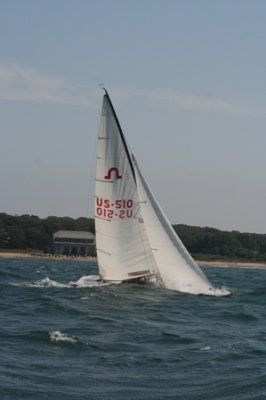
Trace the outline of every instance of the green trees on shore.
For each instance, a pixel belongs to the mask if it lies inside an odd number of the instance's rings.
[[[4,213],[0,213],[0,249],[38,250],[43,251],[50,252],[52,248],[53,233],[60,230],[89,231],[94,233],[94,223],[93,219],[82,218],[74,219],[67,217],[63,217],[63,218],[52,216],[42,219],[36,216],[32,215],[12,216]]]
[[[183,225],[174,225],[174,228],[183,242],[196,259],[201,260],[232,260],[260,262],[266,261],[266,234],[246,233],[241,233],[237,231],[223,231],[216,229],[207,227],[203,228]]]
[[[184,225],[173,225],[174,228],[185,245],[196,259],[213,260],[220,260],[224,259],[228,260],[251,261],[266,261],[266,234],[242,233],[235,231],[229,232],[207,227],[203,228]],[[0,250],[17,250],[37,250],[50,252],[52,248],[52,241],[53,233],[59,230],[77,230],[94,232],[94,220],[86,218],[73,219],[68,217],[61,218],[52,216],[42,219],[33,215],[12,216],[4,213],[0,213]]]

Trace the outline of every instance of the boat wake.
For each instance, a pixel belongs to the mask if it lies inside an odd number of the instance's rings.
[[[58,282],[47,277],[43,279],[34,281],[18,283],[10,282],[9,284],[13,286],[27,287],[32,288],[86,288],[107,286],[120,284],[122,282],[116,281],[105,282],[101,280],[99,275],[84,275],[76,281],[71,281],[67,283]],[[171,287],[170,288],[162,282],[153,278],[149,279],[143,280],[142,284],[145,284],[163,288],[175,291],[180,292],[177,288]],[[218,297],[228,297],[233,294],[227,289],[222,287],[222,289],[216,288],[211,292],[206,294],[213,296]]]

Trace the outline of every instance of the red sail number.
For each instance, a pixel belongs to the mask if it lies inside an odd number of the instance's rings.
[[[131,199],[126,199],[128,200],[123,199],[119,199],[112,201],[113,200],[98,198],[97,196],[96,201],[96,215],[100,217],[109,219],[116,218],[122,218],[120,219],[128,218],[132,218],[133,216],[133,200]]]

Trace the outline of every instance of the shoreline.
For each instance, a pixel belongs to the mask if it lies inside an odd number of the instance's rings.
[[[22,259],[27,259],[58,260],[67,260],[88,261],[97,261],[97,257],[87,256],[68,256],[64,255],[48,254],[50,253],[45,254],[40,252],[29,253],[25,252],[15,252],[10,251],[6,252],[0,252],[0,258],[17,259],[24,258]]]
[[[266,269],[266,263],[260,262],[250,262],[226,261],[196,261],[199,266],[204,268],[205,267],[215,267],[232,268],[251,269]]]
[[[25,258],[32,259],[42,259],[61,260],[84,261],[88,262],[93,261],[97,261],[97,257],[85,256],[70,256],[49,254],[45,254],[37,252],[29,253],[6,251],[8,252],[0,252],[0,258],[17,259],[22,258],[27,259]],[[213,267],[234,268],[238,268],[261,269],[266,269],[266,263],[253,262],[223,261],[205,261],[199,260],[201,261],[196,261],[199,266],[204,268],[205,267]]]

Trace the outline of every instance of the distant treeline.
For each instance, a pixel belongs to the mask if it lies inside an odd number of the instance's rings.
[[[53,234],[60,230],[87,231],[94,233],[94,220],[92,219],[82,218],[74,219],[67,217],[58,217],[52,216],[42,219],[37,216],[32,215],[12,216],[4,213],[0,213],[0,249],[38,250],[51,253],[52,249]]]
[[[184,225],[173,225],[174,228],[187,248],[196,259],[209,260],[220,260],[224,259],[228,260],[251,261],[266,261],[266,234],[242,233],[235,231],[229,232],[207,227],[203,228]],[[52,243],[53,233],[60,230],[89,231],[95,233],[94,219],[82,218],[74,219],[67,217],[59,217],[51,216],[43,219],[32,215],[12,216],[4,213],[0,213],[0,249],[19,250],[38,250],[48,252],[52,252]]]
[[[174,228],[183,242],[196,259],[201,260],[220,260],[251,261],[255,262],[266,261],[266,234],[246,233],[241,233],[237,231],[223,231],[208,227],[203,227],[205,228],[183,225],[174,225]]]

